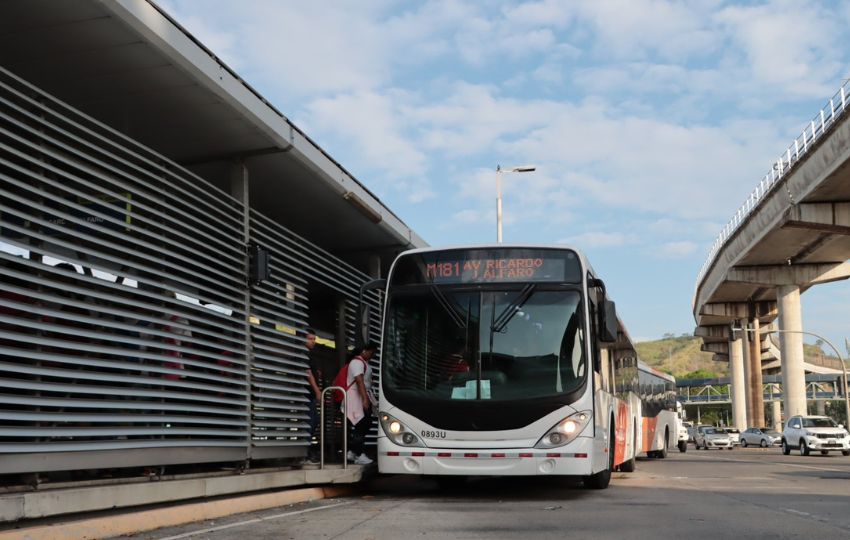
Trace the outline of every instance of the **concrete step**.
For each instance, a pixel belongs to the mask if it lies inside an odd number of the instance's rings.
[[[243,474],[188,475],[158,479],[136,479],[126,482],[77,486],[71,483],[58,486],[44,485],[29,490],[3,494],[0,498],[0,522],[6,523],[69,514],[73,514],[195,499],[200,499],[283,488],[293,488],[333,484],[337,485],[354,484],[363,479],[364,467],[351,464],[345,469],[340,465],[329,465],[322,471],[316,465],[299,468],[249,470]]]

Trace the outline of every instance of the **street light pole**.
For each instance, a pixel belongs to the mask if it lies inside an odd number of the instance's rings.
[[[502,205],[501,182],[501,169],[499,165],[497,165],[496,172],[497,180],[496,178],[497,198],[497,243],[502,243]]]
[[[842,369],[843,375],[844,398],[845,404],[845,411],[846,417],[845,424],[850,428],[850,396],[848,396],[848,375],[845,363],[841,355],[838,350],[829,340],[822,336],[809,331],[787,330],[774,329],[772,330],[761,331],[762,334],[775,333],[797,333],[811,336],[821,340],[830,346],[837,356]]]
[[[513,173],[532,172],[536,170],[536,166],[524,166],[514,167],[507,169],[503,169],[497,164],[496,171],[497,206],[497,243],[502,243],[502,208],[501,177],[502,173]]]

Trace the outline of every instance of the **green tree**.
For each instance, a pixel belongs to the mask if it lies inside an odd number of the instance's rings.
[[[717,373],[704,369],[700,369],[695,371],[690,372],[681,377],[683,379],[710,379],[717,378]]]
[[[707,424],[716,426],[720,424],[721,412],[714,410],[710,410],[701,414],[700,420],[702,424]]]

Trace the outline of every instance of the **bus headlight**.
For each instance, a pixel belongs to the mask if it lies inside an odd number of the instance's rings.
[[[562,420],[548,431],[538,442],[534,448],[543,449],[554,448],[568,444],[578,436],[589,423],[591,416],[590,411],[580,411]]]
[[[384,432],[390,440],[396,444],[403,446],[424,446],[419,437],[414,433],[406,428],[401,422],[390,415],[385,413],[380,413],[379,419]]]

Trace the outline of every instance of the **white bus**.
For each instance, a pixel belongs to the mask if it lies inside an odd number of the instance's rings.
[[[562,247],[498,245],[447,249],[417,249],[400,254],[393,264],[387,280],[369,283],[364,290],[386,285],[380,363],[379,423],[377,445],[380,473],[427,475],[554,475],[582,477],[589,488],[606,489],[613,469],[634,471],[635,456],[640,450],[640,399],[632,390],[638,381],[636,353],[605,292],[605,286],[579,251]]]
[[[655,369],[639,361],[638,366],[639,374],[638,387],[632,391],[637,392],[641,400],[642,432],[642,450],[651,458],[667,458],[668,450],[678,445],[679,423],[677,409],[675,377]]]

